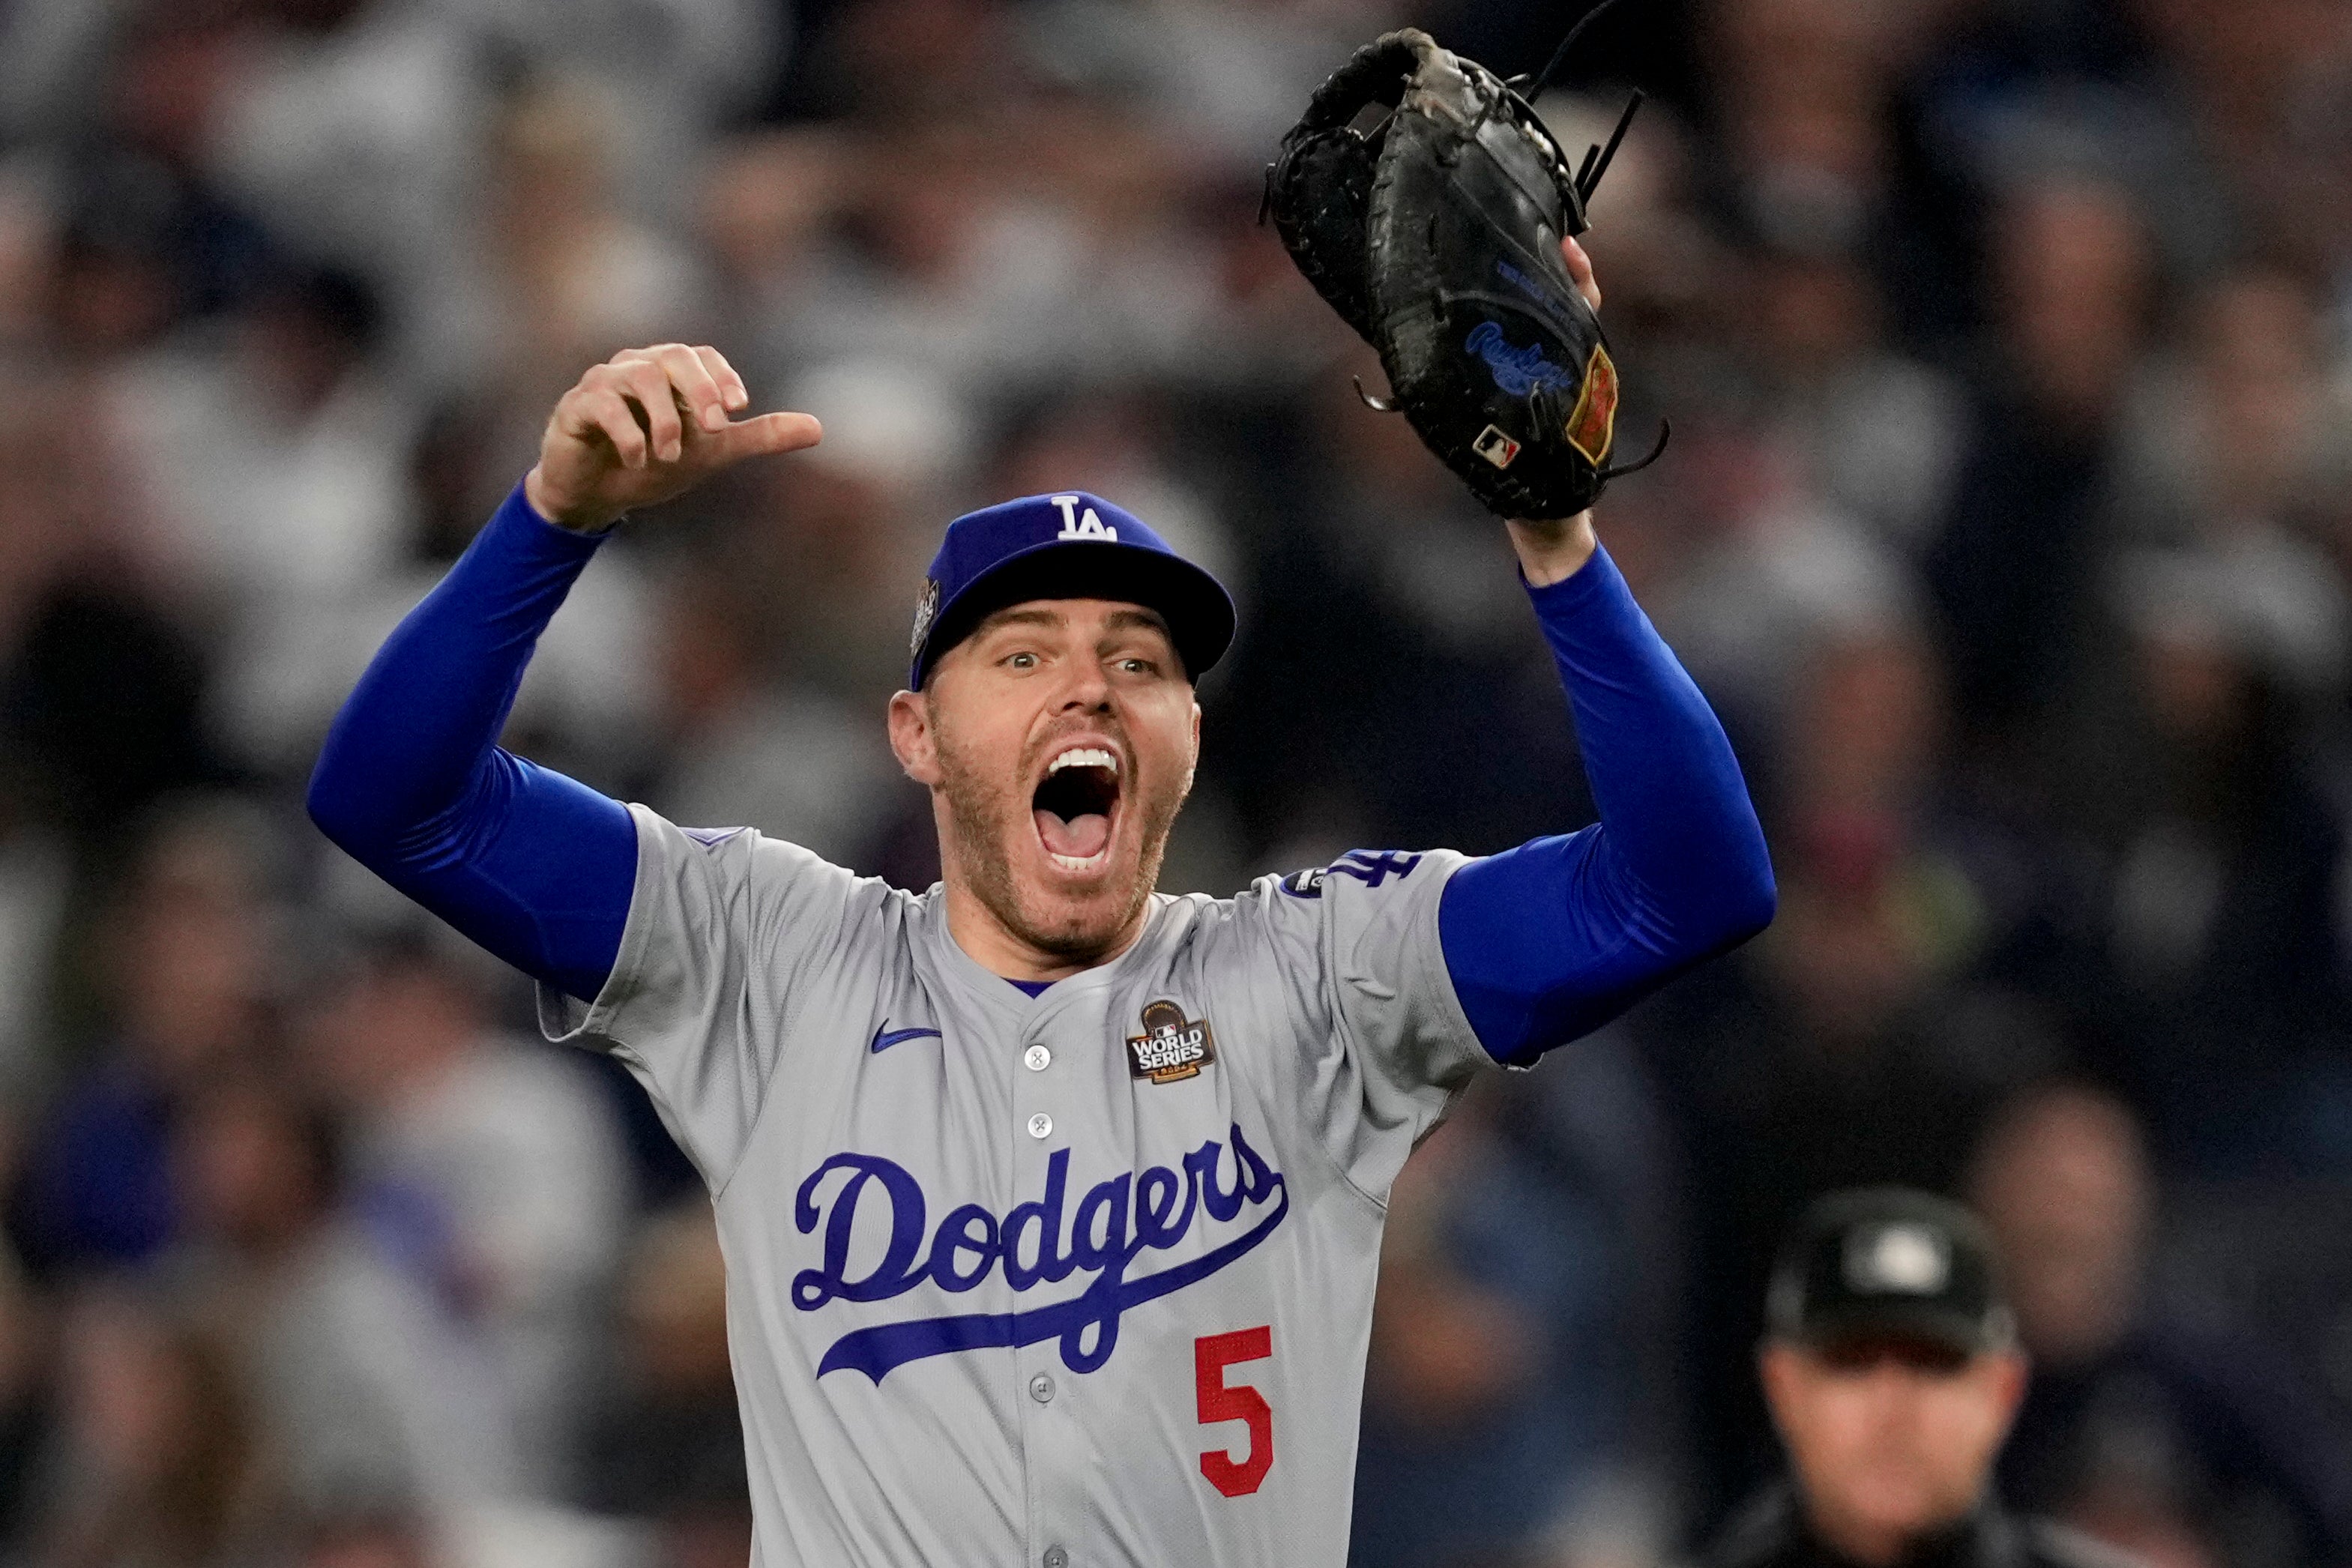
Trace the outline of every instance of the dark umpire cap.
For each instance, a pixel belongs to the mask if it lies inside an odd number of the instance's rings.
[[[1139,604],[1164,617],[1188,678],[1195,681],[1224,654],[1235,631],[1235,608],[1225,588],[1205,570],[1186,560],[1132,514],[1089,493],[1064,492],[1023,498],[963,515],[950,523],[933,562],[915,616],[910,642],[910,687],[919,690],[933,665],[993,611],[1033,599],[1092,598]]]
[[[1782,1246],[1774,1269],[1768,1302],[1768,1329],[1774,1337],[1820,1346],[1878,1338],[1920,1339],[1970,1354],[2006,1347],[2014,1341],[2013,1320],[2002,1292],[1990,1237],[1977,1216],[1957,1203],[1917,1190],[1891,1186],[1844,1191],[1821,1199],[1807,1210]]]

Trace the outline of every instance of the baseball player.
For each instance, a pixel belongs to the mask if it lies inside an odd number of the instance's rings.
[[[614,523],[732,463],[814,445],[817,422],[798,413],[744,416],[750,395],[718,352],[673,344],[622,353],[588,372],[553,409],[538,463],[447,576],[389,638],[337,720],[310,786],[310,813],[331,839],[539,983],[545,1030],[625,1062],[710,1186],[728,1262],[730,1333],[761,1564],[1280,1565],[1341,1563],[1385,1194],[1406,1156],[1475,1072],[1534,1060],[1769,921],[1775,891],[1761,835],[1724,732],[1595,542],[1591,517],[1508,526],[1533,605],[1565,681],[1601,822],[1495,856],[1363,850],[1223,899],[1155,891],[1165,838],[1192,781],[1202,720],[1193,688],[1234,636],[1228,595],[1133,515],[1090,493],[1030,496],[950,522],[916,608],[908,687],[888,704],[890,745],[932,801],[943,879],[917,896],[743,827],[679,827],[503,752],[493,743],[537,637]],[[1590,267],[1570,243],[1569,264],[1596,306]]]

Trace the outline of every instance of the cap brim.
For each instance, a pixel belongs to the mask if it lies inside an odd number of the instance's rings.
[[[919,689],[936,661],[997,610],[1035,599],[1092,598],[1138,604],[1164,617],[1188,679],[1195,681],[1223,657],[1234,638],[1236,618],[1233,599],[1218,580],[1203,569],[1171,552],[1116,542],[1054,540],[1012,554],[972,579],[954,598],[943,604],[910,666],[910,686]]]
[[[1816,1313],[1790,1336],[1810,1347],[1824,1348],[1872,1340],[1915,1340],[1945,1347],[1971,1355],[2000,1347],[2005,1342],[1998,1313],[1980,1319],[1927,1302],[1913,1301],[1848,1302]]]

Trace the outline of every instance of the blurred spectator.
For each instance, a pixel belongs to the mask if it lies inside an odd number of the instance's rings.
[[[1974,1162],[1971,1189],[2006,1263],[2022,1344],[2034,1360],[2034,1380],[2001,1466],[2004,1492],[2023,1506],[2046,1510],[2165,1563],[2329,1562],[2343,1554],[2352,1517],[2352,1447],[2342,1421],[2259,1343],[2187,1321],[2145,1289],[2157,1195],[2138,1128],[2128,1111],[2106,1094],[2062,1083],[2020,1096],[1990,1129]]]
[[[178,1113],[205,1083],[257,1060],[269,1020],[272,932],[260,826],[233,801],[193,802],[157,821],[92,956],[104,979],[110,1041],[64,1088],[31,1144],[11,1217],[27,1262],[40,1272],[71,1272],[142,1262],[180,1235],[182,1199],[172,1172],[170,1143]]]
[[[2125,511],[2134,535],[2152,543],[2202,543],[2224,552],[2289,556],[2277,572],[2286,591],[2326,592],[2326,576],[2294,536],[2322,515],[2325,493],[2340,484],[2352,458],[2352,429],[2313,300],[2298,279],[2273,268],[2247,267],[2227,274],[2195,296],[2187,308],[2183,341],[2152,375],[2126,431]]]
[[[1488,1082],[1466,1097],[1447,1126],[1417,1152],[1391,1194],[1368,1371],[1351,1561],[1376,1565],[1469,1561],[1579,1562],[1654,1558],[1659,1548],[1662,1479],[1641,1449],[1630,1407],[1636,1396],[1624,1347],[1638,1335],[1626,1296],[1623,1243],[1593,1194],[1566,1193],[1499,1124],[1503,1087]]]
[[[0,360],[0,386],[20,415],[0,431],[0,769],[9,776],[0,788],[16,803],[9,842],[37,854],[39,840],[67,838],[105,861],[139,815],[169,791],[218,781],[225,771],[201,724],[207,676],[201,648],[175,619],[175,600],[163,591],[147,531],[138,521],[119,446],[89,409],[105,400],[100,377],[69,364]]]
[[[827,23],[816,30],[785,88],[794,107],[822,118],[877,123],[893,118],[940,121],[993,103],[1006,86],[1004,69],[992,62],[1021,58],[1008,47],[1011,18],[1005,9],[983,0],[851,0],[822,8]]]
[[[247,758],[281,775],[307,767],[336,709],[383,640],[438,578],[527,468],[497,468],[496,429],[462,400],[425,422],[405,457],[404,470],[423,502],[398,546],[398,560],[350,592],[289,604],[267,626],[248,626],[236,651],[233,683],[214,706],[217,726]],[[574,588],[572,601],[584,613],[561,618],[550,628],[516,699],[511,719],[515,743],[587,778],[615,782],[643,763],[654,683],[642,653],[653,637],[651,592],[643,559],[625,548],[603,551]]]
[[[1843,0],[1710,0],[1697,8],[1720,155],[1706,162],[1711,199],[1731,229],[1780,253],[1864,258],[1874,268],[1909,337],[1940,338],[1965,311],[1963,267],[1951,251],[1948,215],[1936,210],[1937,199],[1948,196],[1906,163],[1906,146],[1891,132],[1904,66],[1920,47],[1940,7],[1919,4],[1853,5]]]
[[[606,1292],[618,1261],[629,1194],[625,1157],[608,1104],[579,1063],[535,1041],[526,1043],[499,1030],[488,1015],[480,959],[439,950],[430,936],[383,942],[324,997],[304,1037],[313,1072],[353,1119],[347,1165],[355,1220],[379,1251],[478,1347],[481,1372],[511,1417],[522,1483],[546,1496],[563,1487],[572,1433],[593,1387]]]
[[[2352,1013],[2344,964],[2345,808],[2305,740],[2315,682],[2332,684],[2343,669],[2343,606],[2323,577],[2266,569],[2245,554],[2210,551],[2130,558],[2123,576],[2134,687],[2144,738],[2135,758],[2141,790],[2127,810],[2105,804],[2117,845],[2109,926],[2114,964],[2142,1047],[2121,1072],[2176,1163],[2216,1175],[2339,1169],[2347,1149],[2329,1126],[2321,1090]]]
[[[64,1328],[58,1365],[59,1405],[66,1414],[48,1458],[48,1512],[29,1535],[36,1561],[72,1568],[200,1568],[237,1559],[267,1540],[260,1531],[270,1500],[263,1442],[247,1388],[218,1336],[174,1316],[153,1301],[126,1291],[92,1289],[75,1299]]]
[[[750,1497],[727,1341],[724,1265],[709,1206],[698,1197],[647,1220],[635,1240],[620,1293],[623,1338],[620,1374],[608,1384],[608,1399],[587,1424],[582,1500],[594,1509],[655,1520],[661,1568],[712,1568],[742,1560],[750,1552]]]
[[[646,792],[653,805],[677,821],[746,823],[845,863],[856,860],[873,844],[895,782],[875,713],[858,711],[821,690],[775,677],[761,606],[737,582],[689,567],[669,584],[664,595],[658,674],[667,742],[658,776]]]
[[[1745,292],[1757,304],[1751,350],[1768,421],[1817,494],[1901,550],[1917,550],[1948,509],[1965,425],[1959,392],[1937,372],[1886,347],[1885,310],[1873,279],[1853,256],[1785,250],[1759,254]]]
[[[294,1560],[299,1568],[434,1568],[425,1531],[415,1521],[394,1510],[362,1510],[326,1515],[301,1531],[301,1543]]]
[[[502,379],[528,403],[544,387],[567,385],[580,363],[599,360],[629,344],[695,335],[708,288],[693,258],[667,236],[635,219],[623,204],[609,140],[612,117],[603,96],[583,84],[530,84],[505,104],[493,129],[494,166],[485,242],[495,277],[488,326],[503,340],[492,363],[506,368]]]
[[[351,1497],[409,1500],[443,1513],[514,1490],[520,1478],[507,1394],[464,1320],[389,1264],[373,1239],[338,1207],[342,1187],[333,1131],[320,1113],[271,1081],[240,1077],[209,1087],[184,1110],[174,1139],[174,1168],[185,1195],[187,1242],[168,1263],[164,1276],[228,1345],[290,1502],[315,1510]]]
[[[1027,209],[987,174],[989,141],[978,127],[950,122],[919,125],[860,138],[822,250],[813,252],[766,330],[765,354],[772,365],[874,358],[932,372],[958,392],[1039,381],[1070,329],[1075,243],[1048,212]]]
[[[1858,6],[1828,0],[1727,0],[1708,7],[1708,40],[1728,157],[1726,172],[1741,217],[1770,243],[1790,247],[1844,248],[1866,239],[1891,183],[1891,159],[1880,128],[1895,61],[1889,24],[1906,8]]]
[[[2344,95],[2352,35],[2336,8],[2303,0],[2258,0],[2231,26],[2178,0],[2142,0],[2131,9],[2165,49],[2181,100],[2199,140],[2221,166],[2224,192],[2242,220],[2315,273],[2341,270],[2349,229],[2340,181],[2345,148]]]
[[[133,362],[118,385],[114,415],[134,470],[161,525],[168,563],[234,636],[267,635],[274,616],[338,599],[387,567],[410,521],[402,463],[413,418],[370,357],[381,342],[381,307],[370,287],[351,273],[322,270],[291,274],[273,283],[230,323],[226,337],[159,349]]]
[[[1184,0],[1146,0],[1141,5],[1069,0],[1034,8],[1026,17],[1025,41],[1056,81],[1083,84],[1132,103],[1141,118],[1167,126],[1186,140],[1206,141],[1220,155],[1239,163],[1257,159],[1294,124],[1308,92],[1360,43],[1344,24],[1370,31],[1388,22],[1384,5],[1279,5],[1237,7]]]
[[[25,1541],[36,1510],[39,1463],[56,1417],[52,1369],[54,1331],[47,1303],[34,1292],[11,1254],[0,1250],[0,1541]]]
[[[2101,566],[2113,538],[2115,430],[2141,362],[2155,280],[2148,233],[2126,195],[2114,186],[2051,181],[2011,193],[1993,216],[1986,239],[1999,336],[1979,366],[1973,428],[1948,515],[1931,548],[1927,575],[1939,615],[1961,732],[1979,785],[2067,795],[2069,766],[2094,762],[2106,628],[2099,591]]]
[[[268,213],[278,237],[303,254],[368,272],[392,300],[404,369],[421,371],[461,348],[450,308],[462,300],[467,257],[458,239],[470,191],[470,164],[486,107],[469,38],[450,25],[452,7],[404,5],[393,0],[278,0],[249,7],[253,21],[205,126],[204,159],[212,177],[248,209]]]
[[[238,5],[219,0],[180,5],[134,5],[95,6],[45,1],[11,9],[5,58],[13,64],[0,111],[37,135],[64,208],[52,308],[66,345],[101,353],[138,349],[185,318],[209,315],[241,300],[278,252],[267,225],[224,195],[205,172],[209,141],[223,103],[234,90],[250,37]]]
[[[204,731],[207,670],[193,638],[121,578],[96,584],[77,570],[50,584],[24,624],[7,668],[0,671],[0,724],[35,811],[51,828],[69,832],[96,864],[111,863],[124,841],[136,841],[140,819],[177,792],[223,784],[231,774]]]
[[[58,940],[70,883],[70,864],[62,841],[35,816],[19,769],[0,763],[0,1100],[21,1111],[45,1085],[50,1065],[47,1014]]]

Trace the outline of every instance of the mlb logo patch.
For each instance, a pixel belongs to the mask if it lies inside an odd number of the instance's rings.
[[[1157,1084],[1171,1083],[1196,1077],[1202,1067],[1215,1062],[1213,1035],[1207,1020],[1187,1021],[1181,1004],[1164,999],[1152,1002],[1144,1008],[1141,1016],[1144,1034],[1126,1040],[1131,1077]]]
[[[1475,453],[1498,469],[1507,468],[1521,450],[1521,445],[1490,423],[1474,442],[1473,449]]]

